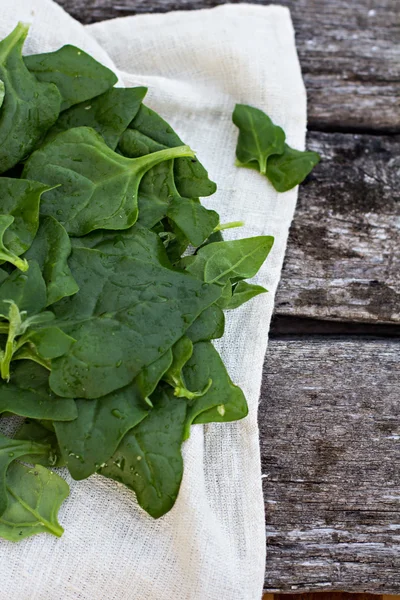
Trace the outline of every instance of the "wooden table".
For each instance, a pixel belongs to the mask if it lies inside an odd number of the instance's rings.
[[[321,153],[323,160],[300,190],[298,209],[291,230],[265,365],[260,417],[262,459],[266,509],[267,547],[266,591],[344,590],[400,594],[400,139],[400,6],[397,0],[284,0],[280,2],[291,8],[309,101],[308,147]],[[210,7],[223,2],[215,0],[57,0],[65,9],[84,23],[137,13]]]

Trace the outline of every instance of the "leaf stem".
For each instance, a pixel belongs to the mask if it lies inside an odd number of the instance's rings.
[[[230,222],[223,224],[219,224],[214,228],[213,232],[215,233],[222,230],[240,227],[244,226],[244,221],[233,221],[235,222]]]

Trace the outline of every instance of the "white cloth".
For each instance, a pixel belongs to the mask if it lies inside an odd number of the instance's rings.
[[[250,408],[249,416],[238,423],[192,427],[191,439],[184,444],[184,476],[178,500],[171,512],[156,522],[139,508],[131,491],[97,475],[83,482],[71,482],[71,495],[59,513],[66,533],[60,540],[45,534],[15,544],[0,540],[0,600],[259,600],[262,593],[265,563],[265,533],[257,419],[259,392],[274,295],[279,279],[290,224],[295,208],[297,189],[279,195],[260,173],[234,166],[237,131],[230,119],[236,102],[247,103],[266,111],[286,132],[289,143],[300,150],[304,147],[306,120],[306,98],[295,48],[294,34],[288,9],[277,6],[227,5],[208,10],[127,17],[83,27],[50,0],[16,0],[0,3],[0,35],[2,39],[21,20],[33,23],[24,53],[51,51],[66,43],[74,43],[119,72],[122,85],[148,85],[147,103],[169,121],[185,142],[192,146],[218,186],[217,193],[203,202],[221,213],[221,221],[245,220],[245,227],[224,233],[227,239],[271,233],[276,239],[272,252],[255,280],[270,290],[228,315],[225,338],[217,344],[234,382],[244,389]]]

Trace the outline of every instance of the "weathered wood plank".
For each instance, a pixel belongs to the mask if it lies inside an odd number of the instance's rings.
[[[400,593],[400,424],[400,340],[371,340],[360,344],[358,340],[329,342],[321,340],[303,340],[271,341],[266,358],[259,416],[264,490],[266,502],[267,558],[265,591],[341,590],[386,593]]]
[[[298,50],[309,98],[309,129],[324,129],[335,130],[355,129],[398,132],[400,128],[400,22],[398,0],[382,0],[378,3],[369,0],[322,0],[280,0],[279,3],[287,6],[291,9],[297,37]],[[188,10],[224,4],[227,0],[113,0],[57,0],[64,8],[79,20],[85,23],[138,13],[155,12],[182,9]],[[265,0],[251,0],[256,4],[270,4]]]
[[[321,153],[323,159],[308,180],[300,189],[298,206],[291,229],[285,262],[276,300],[276,314],[283,315],[307,316],[316,318],[355,321],[398,323],[400,319],[400,136],[377,136],[342,134],[310,133],[308,147]]]

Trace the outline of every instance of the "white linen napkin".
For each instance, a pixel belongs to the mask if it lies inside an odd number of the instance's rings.
[[[184,476],[178,500],[170,513],[155,521],[139,508],[132,492],[112,481],[96,476],[82,482],[73,482],[64,470],[62,474],[71,485],[71,495],[59,513],[66,533],[60,540],[44,534],[16,544],[0,540],[0,600],[260,600],[262,592],[265,566],[264,502],[262,496],[257,413],[263,363],[275,292],[280,276],[288,232],[297,197],[297,189],[279,195],[260,173],[234,166],[237,131],[230,119],[236,102],[250,104],[267,112],[286,132],[289,144],[303,150],[306,124],[306,97],[295,47],[294,34],[288,9],[277,6],[227,5],[208,10],[127,17],[83,27],[50,0],[14,0],[0,6],[0,37],[7,35],[20,20],[33,23],[24,53],[51,51],[66,43],[75,44],[118,72],[122,86],[144,85],[150,88],[145,102],[161,114],[193,149],[218,185],[217,193],[203,202],[221,214],[221,221],[245,220],[244,228],[225,232],[225,239],[266,234],[275,235],[275,247],[255,280],[270,291],[227,315],[226,335],[217,344],[234,382],[243,388],[249,404],[249,416],[238,423],[192,427],[191,439],[184,444]]]

